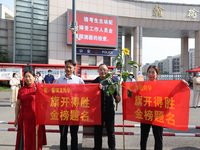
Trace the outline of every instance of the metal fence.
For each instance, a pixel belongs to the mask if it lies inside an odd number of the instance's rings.
[[[157,80],[182,80],[183,79],[187,81],[189,80],[189,75],[185,74],[172,74],[162,75],[163,74],[159,75]],[[144,75],[144,80],[147,81],[148,81],[148,79],[147,75]]]

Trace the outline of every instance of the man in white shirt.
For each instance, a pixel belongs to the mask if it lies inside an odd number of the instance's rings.
[[[73,73],[75,70],[76,63],[72,60],[66,60],[65,63],[65,76],[60,77],[55,83],[66,84],[84,84],[84,81],[80,77],[73,75]],[[59,126],[60,130],[60,150],[67,150],[67,141],[68,125],[61,125]],[[77,125],[70,125],[71,141],[71,150],[78,150],[78,137],[77,135],[79,126]]]

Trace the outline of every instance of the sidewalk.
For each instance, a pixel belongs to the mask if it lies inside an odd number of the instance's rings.
[[[194,150],[196,149],[186,148],[187,146],[191,147],[200,148],[199,143],[199,138],[189,137],[166,137],[165,135],[164,140],[164,150],[181,150],[185,149],[190,150]],[[10,92],[0,92],[0,121],[14,121],[14,108],[12,108],[11,109],[9,100]],[[0,131],[0,149],[3,150],[13,150],[15,146],[16,134],[16,132]],[[60,134],[58,133],[47,133],[47,145],[43,147],[43,150],[59,150],[59,146]],[[132,136],[127,135],[126,137],[125,135],[126,146],[126,150],[139,150],[140,136],[136,135]],[[86,150],[92,150],[93,146],[93,138],[83,138],[82,134],[80,133],[79,132],[78,137],[79,149]],[[194,109],[195,108],[190,108],[190,112],[189,123],[191,125],[200,125],[199,120],[200,108]],[[122,103],[119,103],[119,109],[116,113],[115,118],[115,124],[122,124]],[[116,146],[117,150],[122,150],[123,148],[123,136],[117,135],[116,136]],[[149,136],[148,145],[148,149],[153,150],[154,144],[154,140],[153,136]],[[125,128],[125,132],[140,132],[140,128]],[[13,128],[13,125],[4,124],[0,124],[0,128]],[[107,137],[103,137],[103,148],[106,149],[107,147]],[[182,133],[182,131],[176,131],[169,129],[164,129],[164,132],[175,132]],[[46,126],[47,129],[58,129],[58,126]],[[191,129],[187,132],[190,133],[194,133],[199,132],[199,130]],[[125,121],[125,124],[137,124],[139,123],[133,122]],[[122,128],[120,126],[119,128],[115,128],[115,131],[122,132]],[[70,145],[70,134],[68,134],[68,145]],[[79,126],[79,131],[83,131],[83,126]],[[191,92],[191,99],[193,95],[192,89]],[[178,149],[173,149],[176,148],[179,147]]]

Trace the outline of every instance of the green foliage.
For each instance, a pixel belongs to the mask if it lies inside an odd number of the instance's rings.
[[[9,62],[8,51],[4,49],[3,48],[1,44],[0,46],[0,63],[5,63]]]
[[[122,76],[123,82],[126,82],[129,75],[129,72],[127,70],[126,72],[122,72]]]
[[[122,80],[124,82],[126,82],[129,75],[129,72],[127,71],[123,71],[123,67],[126,65],[130,65],[137,68],[138,66],[138,64],[137,63],[133,61],[129,61],[127,64],[123,64],[123,63],[125,59],[125,57],[128,57],[129,59],[129,54],[125,55],[124,51],[123,50],[119,50],[119,52],[114,59],[115,62],[117,62],[116,64],[116,68],[120,68],[121,71],[120,78],[118,81],[119,82],[113,82],[112,77],[113,72],[111,71],[110,70],[104,79],[101,84],[103,85],[103,90],[105,91],[106,95],[108,95],[113,94],[116,89],[118,89],[117,95],[119,96]],[[132,92],[130,91],[128,91],[128,96],[132,97]],[[118,102],[119,104],[118,100],[114,101],[116,102],[116,109],[117,111]],[[108,82],[109,86],[109,87],[106,88],[105,85],[107,85]]]
[[[3,91],[9,91],[12,90],[8,87],[0,87],[0,92]]]
[[[10,91],[10,88],[9,81],[0,81],[0,91]]]

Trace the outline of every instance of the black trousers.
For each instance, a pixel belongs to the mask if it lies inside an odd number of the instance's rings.
[[[105,124],[108,137],[108,144],[109,150],[115,150],[115,138],[114,121],[114,113],[109,114],[103,115],[102,116],[102,125],[95,125],[94,128],[94,150],[101,150],[102,148],[102,138],[103,126],[105,122]]]
[[[60,150],[65,150],[69,149],[67,147],[67,137],[68,129],[68,125],[61,125],[59,126],[60,132]],[[71,140],[71,150],[78,150],[78,136],[77,134],[79,126],[77,125],[72,125],[70,126]]]
[[[163,136],[162,138],[163,131],[163,127],[153,125],[141,123],[141,139],[140,144],[141,150],[146,150],[147,140],[149,135],[150,127],[152,126],[154,138],[155,140],[154,150],[162,150],[163,146]]]

